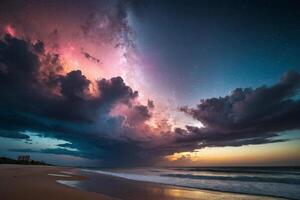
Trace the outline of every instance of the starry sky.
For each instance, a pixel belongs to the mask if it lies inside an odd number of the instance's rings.
[[[14,0],[0,2],[0,37],[0,156],[15,157],[20,154],[30,154],[33,158],[51,163],[65,165],[110,166],[170,165],[190,166],[233,165],[300,165],[300,153],[300,55],[300,2],[291,0],[283,1],[261,0],[257,1],[235,0],[226,1],[214,0],[210,1],[176,0],[171,1],[141,0],[90,0],[85,2],[77,0],[49,1],[22,1]]]

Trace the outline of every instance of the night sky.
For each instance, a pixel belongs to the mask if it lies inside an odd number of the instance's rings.
[[[262,0],[210,1],[174,0],[170,1],[140,0],[121,1],[117,0],[61,1],[10,1],[0,2],[0,156],[15,157],[20,154],[29,154],[35,159],[63,165],[113,166],[171,165],[189,166],[260,165],[300,165],[300,11],[300,2]]]

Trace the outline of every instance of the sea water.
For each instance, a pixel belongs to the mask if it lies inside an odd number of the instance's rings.
[[[278,197],[283,197],[291,199],[300,199],[300,167],[176,167],[168,168],[143,168],[121,169],[81,169],[85,172],[104,174],[137,181],[142,181],[166,184],[178,186],[212,190],[227,192],[241,193],[245,194],[264,195]]]

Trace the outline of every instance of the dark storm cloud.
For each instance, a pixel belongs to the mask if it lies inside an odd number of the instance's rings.
[[[122,126],[124,118],[120,117],[111,117],[109,113],[115,104],[119,103],[131,105],[138,95],[138,92],[134,91],[124,83],[123,79],[119,77],[108,79],[103,79],[96,82],[97,87],[97,95],[90,93],[89,87],[92,83],[81,72],[80,70],[72,71],[64,75],[60,74],[61,69],[59,55],[54,55],[44,52],[43,45],[39,42],[33,45],[31,42],[19,39],[6,35],[0,42],[0,64],[1,68],[0,75],[0,118],[1,136],[6,137],[28,139],[26,135],[19,133],[21,131],[35,131],[47,137],[52,137],[65,140],[70,142],[80,151],[76,152],[70,152],[74,155],[103,160],[103,162],[111,163],[119,159],[126,165],[126,160],[132,162],[137,159],[141,147],[128,139],[122,138],[116,135],[126,132],[135,132]],[[138,120],[144,120],[150,117],[147,106],[133,106],[135,113],[131,116],[136,120],[133,115],[138,114]],[[57,154],[65,152],[64,149],[50,150]]]
[[[44,43],[41,41],[37,41],[39,42],[36,42],[33,46],[36,52],[39,53],[44,53],[45,51]]]
[[[17,139],[27,139],[27,141],[30,137],[28,135],[21,133],[17,131],[1,130],[0,131],[0,137],[3,137]]]
[[[224,97],[205,99],[195,108],[182,107],[181,110],[191,116],[195,119],[201,121],[205,126],[205,128],[200,128],[187,126],[187,130],[178,130],[178,142],[182,142],[195,141],[200,142],[198,146],[239,146],[249,144],[261,144],[282,141],[274,139],[281,132],[300,128],[300,100],[295,97],[299,94],[300,84],[300,74],[294,71],[290,71],[283,76],[279,82],[271,86],[263,86],[255,89],[249,88],[244,89],[240,88],[235,89],[230,95]]]
[[[90,121],[96,117],[96,112],[100,109],[109,111],[111,106],[118,101],[126,102],[138,96],[137,92],[132,91],[132,89],[125,85],[122,78],[118,77],[109,80],[103,79],[97,82],[98,88],[100,95],[94,96],[89,93],[89,85],[92,83],[82,74],[80,70],[72,71],[65,75],[61,75],[54,70],[50,73],[51,68],[55,68],[59,61],[59,57],[47,61],[49,55],[41,55],[41,58],[45,58],[46,62],[41,62],[39,56],[33,50],[35,46],[25,41],[7,36],[0,43],[0,51],[1,71],[0,75],[1,101],[2,108],[13,108],[12,110],[20,111],[44,116],[55,119],[61,119],[67,121]],[[47,69],[44,69],[44,64],[47,64]],[[51,88],[48,87],[51,82]],[[56,91],[56,95],[52,90]]]
[[[109,102],[115,102],[115,101],[120,99],[123,103],[128,103],[129,100],[132,99],[136,98],[138,96],[138,92],[137,91],[133,91],[130,87],[126,85],[121,77],[114,77],[109,80],[105,79],[100,80],[98,83],[98,88],[100,92],[101,90],[101,95],[102,100]]]
[[[145,122],[147,120],[151,118],[151,114],[147,106],[141,105],[137,105],[132,107],[126,116],[126,121],[129,125],[130,126],[135,126]]]
[[[95,83],[96,95],[90,92],[91,81],[84,76],[80,70],[75,70],[63,75],[59,55],[45,52],[44,44],[40,41],[35,43],[6,35],[0,42],[0,136],[13,138],[30,139],[21,131],[31,131],[39,133],[41,137],[55,138],[70,142],[62,145],[55,149],[48,149],[40,150],[39,153],[63,154],[99,160],[104,165],[129,165],[150,164],[166,155],[176,152],[187,151],[210,146],[239,146],[251,144],[261,144],[286,141],[275,137],[281,132],[300,128],[300,102],[296,97],[299,91],[300,83],[300,75],[296,72],[291,71],[284,75],[278,83],[272,86],[264,86],[254,89],[250,88],[234,90],[231,95],[223,97],[202,100],[196,108],[183,107],[181,110],[204,124],[206,128],[200,128],[188,126],[184,129],[177,128],[174,132],[167,131],[158,135],[151,134],[151,130],[146,128],[145,122],[151,118],[151,112],[155,104],[150,100],[146,106],[137,102],[138,93],[125,84],[121,77],[100,80]],[[123,115],[112,117],[110,113],[116,104],[126,105],[126,111]],[[74,151],[65,148],[78,149]]]

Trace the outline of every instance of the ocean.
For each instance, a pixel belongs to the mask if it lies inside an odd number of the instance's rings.
[[[261,195],[276,197],[281,197],[289,199],[300,199],[300,167],[169,167],[167,168],[141,168],[119,169],[80,169],[85,173],[108,175],[131,180],[158,183],[184,187],[212,190],[216,191],[238,193],[244,194]]]

